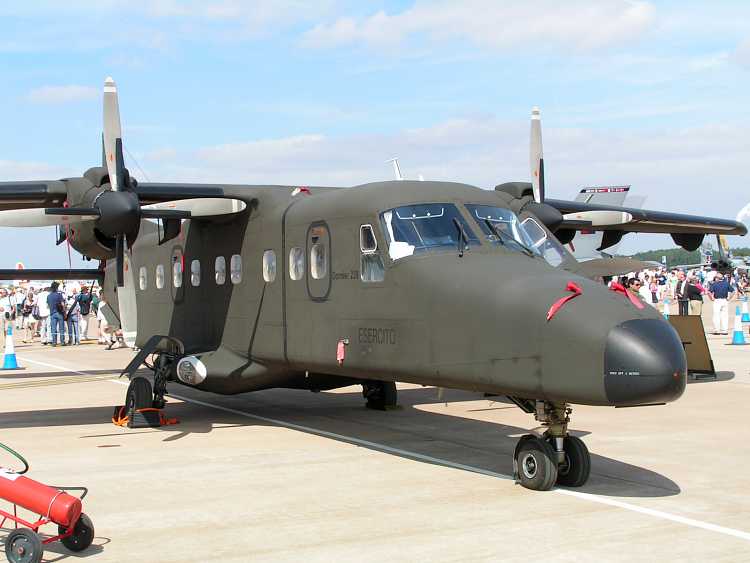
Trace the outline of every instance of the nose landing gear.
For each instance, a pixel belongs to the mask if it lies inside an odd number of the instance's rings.
[[[534,413],[536,420],[547,428],[541,436],[529,434],[522,437],[515,448],[514,457],[514,476],[517,482],[529,489],[542,491],[551,489],[556,484],[569,487],[579,487],[585,484],[590,474],[590,454],[582,440],[568,434],[567,427],[570,420],[569,416],[572,410],[564,403],[554,403],[546,401],[534,401],[512,398],[514,402],[526,412]]]

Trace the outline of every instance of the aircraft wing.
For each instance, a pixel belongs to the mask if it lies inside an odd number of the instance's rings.
[[[747,235],[747,227],[742,223],[737,221],[710,217],[641,209],[639,208],[592,204],[574,201],[547,199],[545,203],[555,208],[564,215],[583,212],[600,211],[617,212],[612,214],[617,220],[624,213],[631,217],[629,221],[609,224],[599,221],[595,227],[587,226],[571,226],[576,230],[595,230],[604,232],[603,240],[598,250],[606,249],[620,242],[624,234],[629,232],[660,233],[670,234],[677,245],[691,251],[699,248],[705,234],[730,235]]]
[[[18,209],[61,206],[67,195],[67,190],[64,181],[54,180],[51,181],[0,182],[0,210],[13,210]]]
[[[632,220],[627,223],[618,223],[610,225],[597,225],[595,230],[619,230],[627,232],[637,232],[679,234],[711,234],[744,235],[748,232],[744,224],[737,221],[709,217],[640,209],[638,208],[592,204],[572,201],[548,199],[544,202],[554,207],[564,214],[586,211],[607,211],[624,212],[632,215]]]

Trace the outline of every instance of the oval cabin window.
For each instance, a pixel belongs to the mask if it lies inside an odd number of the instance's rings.
[[[262,272],[263,270],[263,278],[266,283],[270,283],[274,281],[276,276],[276,256],[274,250],[266,250],[263,255]]]
[[[230,260],[230,277],[232,284],[239,284],[242,280],[242,257],[239,255],[233,255]]]
[[[226,262],[224,256],[218,256],[215,261],[215,280],[217,285],[224,285],[226,280]]]
[[[191,263],[191,282],[192,286],[196,287],[200,285],[201,279],[201,268],[199,260],[193,260]]]

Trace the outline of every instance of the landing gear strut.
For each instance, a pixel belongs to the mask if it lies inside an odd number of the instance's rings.
[[[590,455],[583,441],[576,437],[569,435],[567,429],[572,409],[565,403],[555,403],[547,401],[532,401],[513,398],[514,402],[526,412],[534,413],[535,417],[546,429],[541,436],[528,434],[522,437],[515,448],[514,459],[514,478],[525,487],[534,490],[549,490],[556,484],[569,487],[579,487],[585,484],[590,474]]]
[[[366,404],[367,408],[378,410],[391,410],[397,408],[397,390],[394,382],[380,381],[371,381],[362,382],[363,390],[363,397],[367,400]]]

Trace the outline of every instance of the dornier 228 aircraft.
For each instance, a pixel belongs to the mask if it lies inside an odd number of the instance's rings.
[[[278,387],[319,391],[361,383],[368,407],[383,409],[396,405],[396,381],[504,395],[546,427],[545,432],[520,438],[513,457],[517,481],[532,489],[584,485],[590,472],[590,457],[584,442],[568,433],[570,405],[633,406],[665,403],[680,398],[686,383],[686,357],[679,337],[652,307],[579,274],[577,262],[560,244],[580,229],[603,230],[611,242],[627,232],[666,232],[681,246],[696,248],[706,233],[746,234],[745,226],[735,221],[545,199],[539,111],[532,112],[532,183],[512,182],[487,190],[459,183],[390,181],[345,188],[248,185],[139,183],[125,169],[115,83],[107,78],[104,89],[103,164],[74,179],[0,183],[0,226],[64,225],[70,244],[85,256],[102,261],[99,270],[24,272],[24,278],[100,278],[125,332],[141,351],[124,371],[132,378],[126,397],[129,408],[162,407],[168,383],[188,385],[208,392],[231,394]],[[134,374],[143,362],[154,371],[154,382]]]

